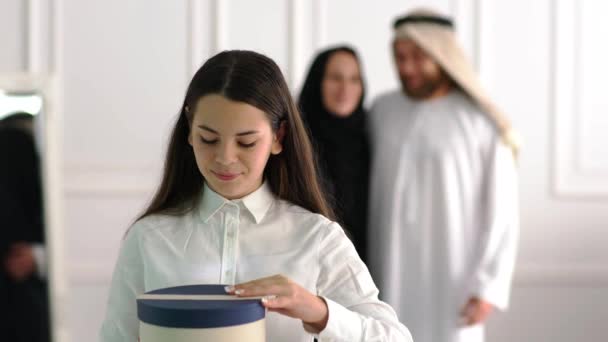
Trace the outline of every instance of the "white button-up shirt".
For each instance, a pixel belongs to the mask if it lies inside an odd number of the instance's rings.
[[[328,304],[329,318],[326,328],[316,337],[323,341],[411,341],[411,336],[407,328],[399,322],[393,309],[378,299],[378,291],[367,269],[341,227],[323,216],[276,198],[265,183],[256,191],[240,200],[227,200],[205,186],[197,208],[182,216],[154,215],[143,218],[132,226],[122,245],[112,281],[106,317],[101,330],[101,342],[137,341],[139,323],[136,310],[136,296],[144,292],[166,287],[197,284],[236,284],[281,273],[311,292],[323,297]],[[301,321],[269,311],[266,318],[268,342],[312,341],[313,335],[305,331]]]

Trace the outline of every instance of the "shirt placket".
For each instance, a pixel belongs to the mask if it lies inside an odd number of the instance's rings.
[[[235,204],[230,203],[225,206],[224,221],[224,230],[222,262],[221,279],[221,284],[234,284],[235,280],[237,253],[238,230],[239,222],[239,207]]]

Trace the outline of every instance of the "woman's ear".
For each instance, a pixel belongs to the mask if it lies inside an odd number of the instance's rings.
[[[283,148],[283,141],[285,137],[287,128],[286,126],[286,122],[284,119],[280,124],[278,129],[274,135],[274,139],[271,148],[271,153],[275,155],[277,155],[282,152]]]

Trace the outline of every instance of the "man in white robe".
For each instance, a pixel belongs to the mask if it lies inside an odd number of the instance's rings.
[[[401,321],[409,327],[416,342],[470,342],[483,341],[483,323],[494,309],[505,310],[508,305],[518,238],[518,187],[515,160],[517,145],[508,123],[482,90],[471,66],[466,60],[455,38],[451,20],[432,11],[416,10],[395,21],[394,57],[402,88],[380,96],[374,103],[369,119],[372,150],[372,169],[369,230],[369,266],[383,298],[395,308]]]

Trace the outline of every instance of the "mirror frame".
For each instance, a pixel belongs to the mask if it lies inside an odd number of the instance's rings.
[[[66,306],[66,297],[68,293],[68,279],[66,271],[64,237],[64,211],[63,207],[64,195],[62,157],[62,112],[59,99],[59,89],[56,77],[42,74],[25,73],[0,74],[0,89],[10,92],[30,92],[39,94],[42,98],[43,102],[40,115],[42,123],[39,127],[45,140],[39,153],[41,162],[43,193],[45,232],[45,242],[48,266],[47,278],[48,278],[50,329],[52,342],[63,342],[68,341],[68,329],[65,318]]]

